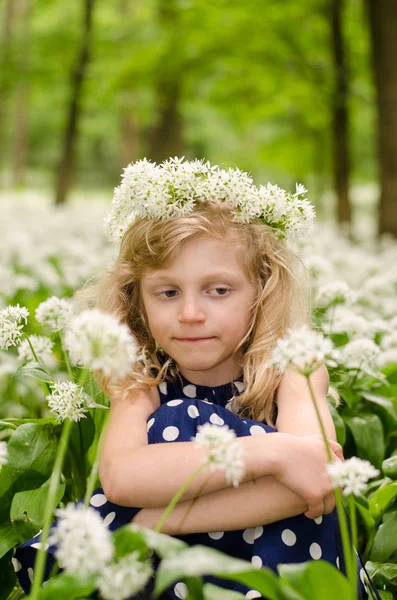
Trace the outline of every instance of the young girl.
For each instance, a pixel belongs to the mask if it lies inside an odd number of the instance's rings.
[[[331,486],[324,474],[327,457],[305,378],[290,371],[284,377],[266,364],[271,348],[287,329],[306,321],[302,287],[296,275],[296,259],[281,236],[304,225],[311,215],[301,190],[291,197],[275,187],[255,188],[247,175],[238,171],[223,171],[197,161],[190,163],[175,159],[157,166],[142,160],[126,169],[122,186],[116,190],[114,208],[107,225],[111,235],[123,234],[119,258],[101,284],[98,305],[129,325],[141,348],[141,357],[127,382],[111,387],[111,413],[104,437],[99,471],[102,489],[95,491],[89,503],[100,512],[111,531],[131,521],[153,529],[176,491],[199,466],[206,452],[191,441],[202,423],[225,424],[235,431],[244,450],[245,472],[239,487],[231,487],[222,471],[203,471],[193,482],[161,530],[193,544],[203,544],[251,562],[257,569],[263,566],[276,570],[278,564],[323,559],[341,568],[339,535]],[[324,366],[311,376],[312,382],[335,460],[343,459],[326,401],[329,373]],[[17,548],[18,576],[25,591],[30,588],[29,569],[33,568],[38,536]],[[230,581],[205,576],[205,581],[245,593],[247,598],[262,597],[256,591]],[[161,598],[174,600],[186,597],[186,586],[178,581]],[[50,549],[46,575],[51,570],[54,548]],[[359,598],[366,597],[360,581]],[[139,597],[148,597],[149,590]]]

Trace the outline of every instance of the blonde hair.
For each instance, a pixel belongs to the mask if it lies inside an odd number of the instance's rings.
[[[130,376],[123,383],[125,390],[155,386],[164,381],[175,381],[179,374],[172,359],[159,348],[149,329],[140,290],[140,281],[144,273],[149,269],[163,268],[181,252],[185,242],[196,236],[204,234],[220,239],[231,235],[239,259],[248,278],[255,288],[254,302],[251,307],[248,330],[234,352],[234,357],[240,357],[244,378],[245,390],[235,401],[241,409],[241,415],[274,425],[275,395],[282,376],[277,370],[266,366],[268,356],[277,339],[285,335],[287,328],[298,326],[308,321],[305,297],[305,287],[298,273],[299,260],[287,246],[284,241],[277,238],[271,228],[258,221],[247,223],[234,223],[229,208],[217,203],[199,203],[189,216],[160,221],[137,219],[123,236],[118,258],[113,266],[96,286],[89,288],[95,295],[95,305],[102,310],[116,315],[120,321],[127,324],[140,346],[142,362],[137,362]],[[106,388],[106,381],[102,379],[102,385]]]

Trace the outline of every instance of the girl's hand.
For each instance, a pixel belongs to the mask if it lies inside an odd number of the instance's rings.
[[[335,508],[335,496],[329,478],[325,475],[325,470],[328,459],[324,443],[320,434],[298,437],[282,433],[278,436],[283,436],[278,463],[278,467],[273,476],[304,499],[309,509],[305,513],[306,517],[314,519],[324,514],[329,514]],[[338,443],[332,440],[328,440],[334,461],[343,460],[342,448]]]

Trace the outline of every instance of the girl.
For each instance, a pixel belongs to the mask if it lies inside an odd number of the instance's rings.
[[[190,441],[200,425],[208,422],[233,428],[243,447],[246,468],[240,487],[232,488],[221,471],[202,472],[193,482],[161,530],[193,544],[202,543],[251,562],[256,567],[266,566],[276,570],[277,564],[323,559],[341,567],[339,559],[340,545],[332,489],[324,475],[326,455],[305,378],[291,371],[284,377],[266,365],[271,347],[289,328],[307,321],[302,288],[296,274],[297,261],[280,236],[310,220],[310,210],[301,188],[291,197],[277,187],[255,188],[247,175],[237,170],[223,171],[197,161],[189,164],[175,159],[157,166],[142,160],[126,168],[123,183],[116,191],[113,211],[107,221],[111,237],[122,233],[119,258],[102,283],[98,292],[99,306],[129,325],[141,348],[141,357],[127,382],[107,388],[112,397],[109,423],[104,436],[99,473],[103,489],[95,491],[90,501],[113,530],[131,521],[153,529],[167,504],[191,473],[199,467],[205,453]],[[312,375],[312,382],[335,460],[343,458],[327,404],[328,374],[325,366]],[[28,570],[33,567],[37,536],[17,549],[16,558],[22,566],[17,574],[25,591],[29,588]],[[247,598],[261,597],[256,591],[229,581],[208,577],[204,580],[245,593]],[[186,598],[186,587],[180,581],[163,595],[164,599]],[[359,598],[366,596],[360,583]],[[53,564],[48,559],[47,574]]]

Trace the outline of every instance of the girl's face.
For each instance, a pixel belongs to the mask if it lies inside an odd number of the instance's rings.
[[[183,376],[193,383],[211,386],[222,385],[240,376],[242,371],[232,358],[233,352],[248,330],[250,313],[255,291],[238,260],[233,240],[229,235],[222,241],[203,234],[187,241],[177,258],[165,268],[147,271],[141,280],[141,293],[151,332],[155,340],[167,354],[173,358]]]

